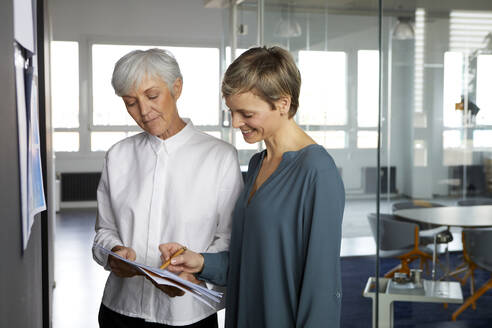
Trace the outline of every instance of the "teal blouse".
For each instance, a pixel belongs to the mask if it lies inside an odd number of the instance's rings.
[[[267,151],[254,155],[250,162],[244,190],[239,197],[235,206],[229,252],[204,253],[205,266],[198,278],[219,285],[227,285],[225,326],[229,328],[255,327],[340,327],[341,294],[340,256],[341,228],[345,198],[344,186],[334,161],[324,148],[318,145],[310,145],[298,151],[284,153],[282,160],[275,172],[263,183],[248,203],[248,197]]]

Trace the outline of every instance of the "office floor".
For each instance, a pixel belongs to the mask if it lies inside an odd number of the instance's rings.
[[[53,299],[53,328],[85,328],[98,327],[97,316],[104,286],[108,273],[93,261],[91,250],[94,234],[94,226],[96,215],[96,209],[64,209],[56,216],[55,243],[55,280],[56,286]],[[343,223],[342,256],[351,256],[374,255],[376,250],[367,220],[367,214],[376,210],[374,200],[348,200]],[[460,240],[458,231],[454,231],[456,237],[455,242],[450,248],[456,250],[461,248]],[[381,211],[388,213],[387,205],[382,204]],[[223,310],[219,314],[219,318],[223,319]]]

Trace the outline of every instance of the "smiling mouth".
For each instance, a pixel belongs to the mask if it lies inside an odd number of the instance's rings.
[[[254,132],[254,129],[242,130],[241,128],[241,131],[243,135],[244,136],[246,137],[250,135]]]

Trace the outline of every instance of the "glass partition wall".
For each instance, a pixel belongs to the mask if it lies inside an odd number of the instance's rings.
[[[279,45],[289,50],[296,60],[302,75],[302,86],[299,109],[295,119],[301,127],[331,154],[338,166],[346,188],[346,205],[343,226],[342,256],[343,286],[342,327],[367,327],[371,318],[377,317],[379,327],[388,327],[383,315],[373,315],[372,299],[361,296],[369,277],[384,276],[392,267],[402,262],[390,254],[391,246],[383,239],[394,233],[402,240],[408,232],[412,241],[406,248],[418,248],[431,256],[434,248],[432,239],[419,239],[419,246],[413,244],[416,225],[421,231],[433,227],[394,213],[403,209],[420,209],[430,207],[447,207],[450,212],[458,207],[491,204],[492,200],[492,1],[383,1],[381,9],[378,1],[305,0],[301,1],[264,0],[260,1],[244,1],[230,7],[231,27],[229,43],[236,55],[255,44]],[[424,301],[396,303],[393,309],[394,325],[438,327],[450,322],[460,304],[430,304]],[[462,230],[474,210],[468,207],[460,212],[462,223],[453,224],[449,230],[454,241],[447,235],[438,247],[434,276],[435,281],[458,281],[459,275],[452,276],[447,273],[463,262]],[[490,311],[476,311],[468,307],[453,319],[471,322],[474,327],[487,318],[492,318]],[[241,164],[246,165],[252,154],[264,146],[243,144],[241,137],[232,131],[232,138],[240,152]],[[388,306],[382,298],[388,281],[382,279],[378,283],[381,292],[376,299],[379,307]],[[403,231],[392,232],[386,221],[410,223]],[[432,281],[432,260],[427,260],[422,274],[425,280]],[[464,284],[459,288],[465,300],[471,295],[470,281],[462,280]],[[380,252],[375,244],[377,224],[380,230]],[[368,219],[379,208],[379,224]],[[483,277],[489,273],[478,268],[474,276]],[[410,268],[420,268],[418,259],[410,262]],[[475,278],[476,290],[484,280]],[[227,51],[226,62],[231,62],[230,47]],[[450,223],[443,222],[445,231]]]

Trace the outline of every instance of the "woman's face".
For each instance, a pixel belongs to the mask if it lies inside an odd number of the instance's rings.
[[[226,104],[230,110],[232,118],[232,126],[241,130],[244,140],[249,143],[255,143],[273,136],[281,125],[283,120],[281,120],[280,110],[276,109],[272,109],[270,104],[251,92],[247,92],[230,96],[225,99]]]
[[[161,79],[157,77],[150,77],[146,76],[141,82],[138,87],[133,89],[129,94],[122,97],[128,112],[138,125],[144,130],[153,135],[164,139],[168,136],[173,135],[179,131],[179,124],[180,120],[177,109],[176,102],[180,95],[182,86],[181,80],[177,79],[172,87],[174,92],[174,97],[171,93],[166,83]]]

